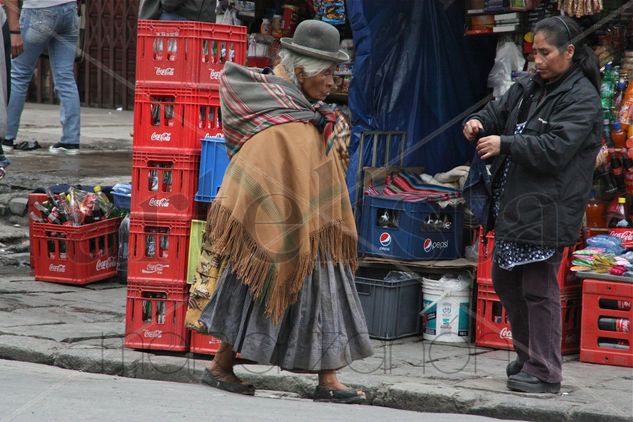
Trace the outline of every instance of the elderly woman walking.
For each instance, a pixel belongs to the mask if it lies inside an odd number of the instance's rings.
[[[282,39],[282,61],[274,70],[274,75],[266,75],[228,62],[220,82],[221,106],[227,148],[231,157],[219,194],[209,209],[204,249],[212,255],[205,268],[206,274],[217,274],[217,283],[207,290],[214,292],[206,306],[190,302],[190,308],[200,308],[197,324],[202,330],[222,340],[222,345],[204,375],[203,382],[226,391],[252,395],[255,387],[240,381],[233,372],[236,353],[246,360],[278,366],[288,371],[318,373],[319,383],[315,392],[315,400],[361,404],[365,399],[364,392],[349,388],[338,381],[335,371],[372,354],[372,349],[354,281],[357,235],[345,180],[344,155],[339,147],[349,135],[349,128],[343,119],[321,104],[332,88],[335,64],[349,59],[341,50],[338,30],[322,21],[304,21],[297,27],[294,38]]]

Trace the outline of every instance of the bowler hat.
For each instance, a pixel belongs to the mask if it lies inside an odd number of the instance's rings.
[[[317,20],[305,20],[298,25],[295,31],[293,38],[281,38],[282,47],[301,55],[338,63],[344,62],[349,60],[349,55],[340,49],[340,36],[338,30],[333,26],[327,23]]]

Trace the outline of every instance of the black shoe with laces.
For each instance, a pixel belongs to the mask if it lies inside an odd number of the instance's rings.
[[[49,147],[50,152],[55,154],[64,153],[68,155],[75,155],[79,154],[79,144],[66,144],[61,142]]]

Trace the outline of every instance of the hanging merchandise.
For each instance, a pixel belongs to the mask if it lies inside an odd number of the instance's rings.
[[[314,5],[316,13],[316,18],[333,25],[341,25],[345,24],[346,18],[345,3],[341,0],[315,0]]]
[[[567,15],[570,16],[580,17],[592,15],[601,12],[603,9],[603,0],[558,0],[558,9],[562,11]]]
[[[493,88],[493,94],[496,99],[500,97],[513,85],[512,75],[513,71],[520,71],[523,69],[525,62],[523,55],[515,43],[507,39],[499,42],[494,64],[490,72],[488,79],[488,87]]]

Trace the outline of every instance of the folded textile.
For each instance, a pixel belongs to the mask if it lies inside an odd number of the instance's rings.
[[[375,196],[397,197],[401,200],[407,202],[415,202],[422,201],[435,202],[446,201],[452,199],[461,198],[461,193],[459,190],[438,185],[424,183],[421,178],[417,175],[403,171],[394,176],[388,176],[386,177],[384,186],[376,187],[370,186],[365,192],[366,195]]]

